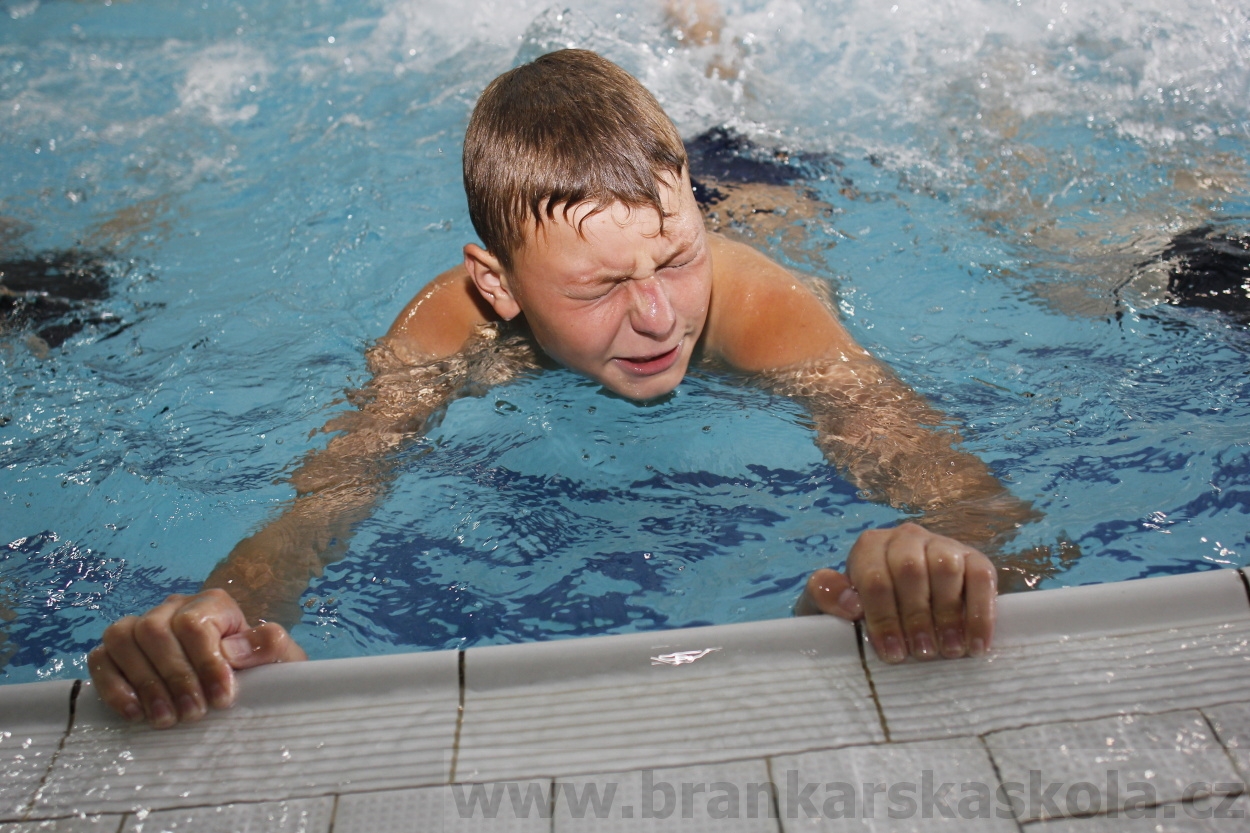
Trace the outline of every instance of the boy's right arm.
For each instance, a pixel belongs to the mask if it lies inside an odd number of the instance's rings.
[[[354,526],[368,517],[389,483],[393,472],[387,456],[423,433],[429,417],[455,398],[472,371],[469,361],[446,361],[464,352],[481,326],[491,319],[462,267],[443,273],[420,292],[400,314],[386,335],[367,354],[372,382],[349,396],[357,408],[330,421],[322,431],[339,433],[323,449],[309,453],[290,479],[297,496],[289,509],[254,535],[242,540],[210,574],[203,587],[224,589],[239,602],[248,619],[264,619],[289,625],[299,620],[298,600],[311,578],[320,574],[324,565],[342,556]]]
[[[421,434],[430,416],[454,398],[472,373],[472,362],[456,356],[467,348],[490,318],[462,266],[441,274],[410,302],[384,337],[367,353],[373,381],[350,397],[359,409],[331,420],[324,430],[338,433],[324,449],[310,453],[290,478],[298,494],[287,510],[255,534],[241,541],[208,577],[202,592],[192,597],[173,596],[142,616],[124,618],[106,629],[101,644],[89,654],[88,664],[96,689],[105,702],[130,720],[146,719],[159,728],[202,717],[208,706],[227,707],[235,698],[234,670],[271,662],[304,659],[304,654],[283,628],[299,620],[298,600],[312,577],[344,553],[353,525],[366,518],[391,481],[387,456]]]

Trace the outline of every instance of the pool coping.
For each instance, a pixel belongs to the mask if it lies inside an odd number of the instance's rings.
[[[189,726],[161,732],[127,725],[104,707],[87,682],[69,680],[0,686],[0,760],[7,778],[0,790],[0,831],[37,829],[29,824],[49,820],[53,829],[139,830],[149,814],[270,813],[277,807],[312,830],[400,829],[377,816],[402,806],[447,814],[450,784],[546,783],[554,806],[556,785],[611,777],[634,785],[645,772],[785,780],[779,773],[820,772],[829,767],[907,767],[982,773],[986,783],[1012,783],[1010,772],[1033,772],[1022,760],[1049,761],[1043,768],[1067,773],[1082,742],[1129,749],[1119,766],[1141,754],[1168,759],[1139,769],[1226,787],[1222,793],[1245,805],[1250,765],[1250,663],[1250,583],[1242,570],[1214,571],[1002,596],[994,650],[988,658],[888,666],[877,660],[857,627],[831,617],[811,617],[537,643],[269,666],[242,673],[238,706]],[[1097,829],[1109,813],[1065,814],[1014,808],[1006,829]],[[1208,798],[1162,786],[1155,807],[1188,813]],[[774,795],[778,819],[750,819],[769,831],[795,828]],[[583,820],[565,813],[531,829],[578,829]],[[1188,737],[1170,747],[1159,737]],[[1084,760],[1085,775],[1103,765]]]

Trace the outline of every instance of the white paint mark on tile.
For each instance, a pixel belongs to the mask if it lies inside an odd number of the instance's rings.
[[[716,651],[723,650],[719,647],[713,647],[699,650],[681,651],[651,657],[651,665],[665,665],[678,666],[695,662]]]
[[[821,616],[746,625],[469,650],[466,661],[466,703],[457,779],[492,780],[708,762],[884,739],[858,655],[853,629],[846,623]],[[652,657],[702,650],[719,647],[693,664],[652,665]]]

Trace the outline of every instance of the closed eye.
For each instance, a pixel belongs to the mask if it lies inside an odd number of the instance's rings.
[[[702,247],[695,248],[693,251],[689,248],[684,246],[673,254],[669,261],[661,265],[659,269],[681,269],[691,265],[699,261],[704,252]]]
[[[602,281],[598,281],[583,288],[581,291],[577,292],[576,297],[581,300],[590,301],[598,300],[607,297],[614,290],[628,279],[623,278]]]

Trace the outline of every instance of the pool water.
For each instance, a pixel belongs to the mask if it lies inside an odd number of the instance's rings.
[[[4,683],[84,675],[83,656],[109,621],[195,587],[233,544],[272,517],[292,495],[284,476],[326,437],[315,432],[367,378],[362,352],[428,278],[453,264],[471,233],[460,184],[459,148],[467,116],[483,84],[518,61],[566,44],[593,48],[622,64],[654,90],[686,136],[725,125],[765,146],[828,155],[838,174],[802,185],[816,211],[798,212],[788,233],[758,234],[758,246],[831,284],[853,334],[961,424],[967,443],[1045,517],[1020,531],[1015,547],[1076,543],[1082,555],[1043,564],[1047,587],[1250,564],[1250,336],[1244,318],[1168,304],[1155,264],[1173,236],[1204,225],[1234,237],[1250,228],[1250,12],[1232,0],[1161,2],[803,2],[780,0],[728,3],[722,44],[689,49],[673,36],[659,3],[385,1],[354,3],[0,0],[0,260],[71,251],[92,259],[111,279],[108,297],[84,303],[62,344],[36,339],[37,325],[11,321],[0,337],[0,651]],[[339,561],[309,585],[296,635],[315,658],[440,648],[783,617],[812,567],[840,564],[860,530],[901,520],[898,510],[867,502],[820,457],[799,407],[728,378],[696,372],[669,399],[643,408],[566,372],[553,370],[453,403],[438,427],[400,456],[396,483]]]

